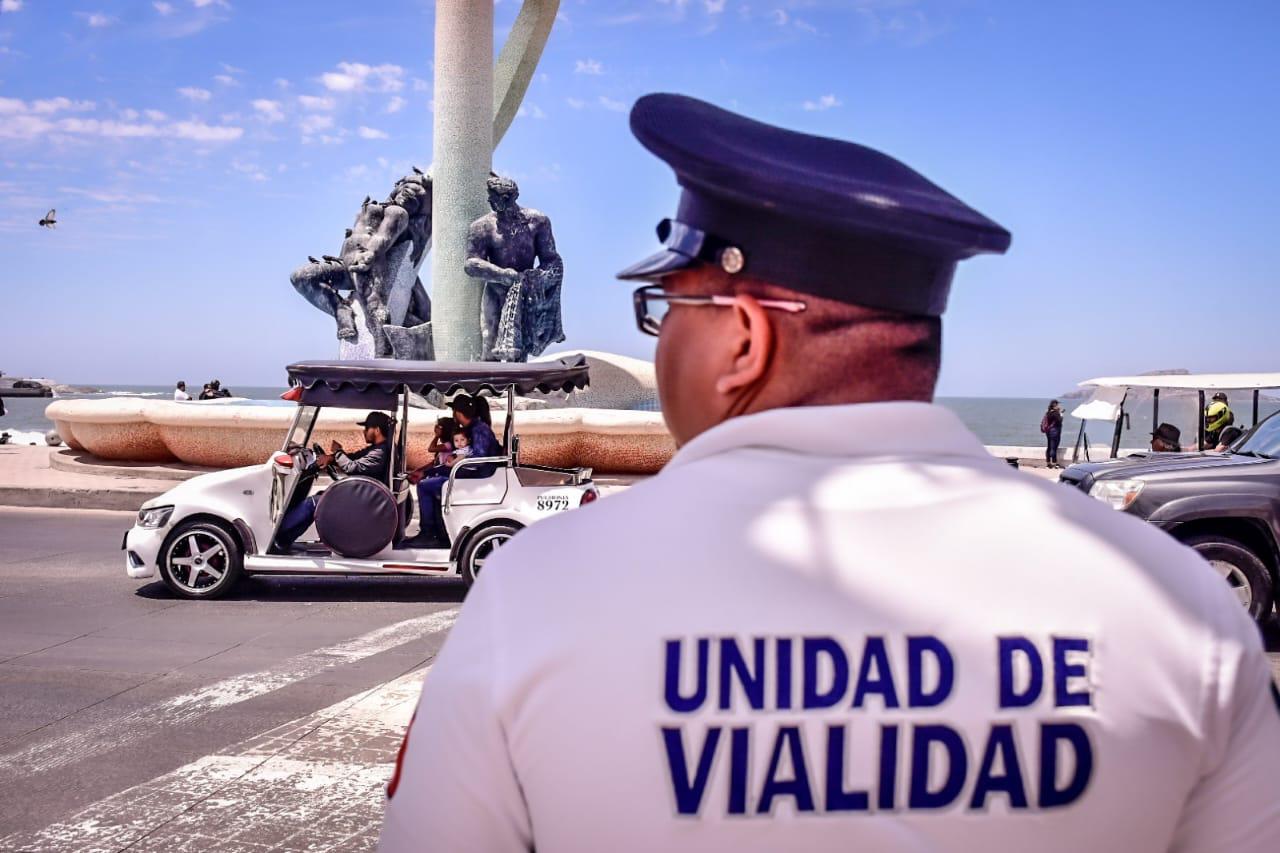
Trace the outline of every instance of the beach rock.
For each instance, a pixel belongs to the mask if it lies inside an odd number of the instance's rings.
[[[47,431],[44,437],[47,445],[55,447],[61,446],[62,440],[58,433],[54,430]]]
[[[590,372],[590,387],[565,394],[561,392],[537,396],[546,399],[550,408],[574,408],[658,411],[657,385],[653,362],[612,353],[596,351],[555,352],[532,360],[536,362],[556,360],[563,357],[586,356]]]

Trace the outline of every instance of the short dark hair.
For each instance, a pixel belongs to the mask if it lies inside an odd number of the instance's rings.
[[[443,416],[438,418],[437,424],[441,429],[442,435],[451,436],[455,433],[460,426],[456,420],[450,416]]]
[[[470,436],[468,431],[464,427],[459,426],[451,433],[451,437],[455,437],[459,435],[465,436],[469,442],[470,440]]]

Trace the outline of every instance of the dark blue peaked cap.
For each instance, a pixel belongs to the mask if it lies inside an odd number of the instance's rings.
[[[902,163],[878,151],[846,141],[803,134],[755,121],[692,98],[667,93],[643,96],[631,110],[631,128],[640,143],[672,167],[683,190],[676,217],[658,226],[665,249],[618,274],[619,279],[654,280],[703,262],[799,291],[858,305],[916,315],[939,316],[944,310],[956,263],[977,253],[1005,253],[1012,239],[1009,232]]]

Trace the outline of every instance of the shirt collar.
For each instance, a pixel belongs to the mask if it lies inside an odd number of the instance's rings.
[[[936,404],[916,402],[878,402],[858,404],[780,408],[730,419],[704,432],[679,449],[667,467],[675,467],[738,448],[776,449],[818,457],[898,457],[931,458],[950,456],[993,459],[982,444],[950,410]]]

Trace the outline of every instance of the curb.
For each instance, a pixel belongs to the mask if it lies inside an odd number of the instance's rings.
[[[209,473],[225,469],[195,466],[176,463],[169,465],[125,462],[104,460],[83,451],[63,448],[49,452],[49,464],[52,469],[75,474],[133,478],[146,480],[185,481],[205,473]]]
[[[135,512],[144,502],[164,493],[164,489],[146,490],[123,490],[79,488],[63,488],[0,486],[0,505],[7,506],[49,508],[115,510]]]

